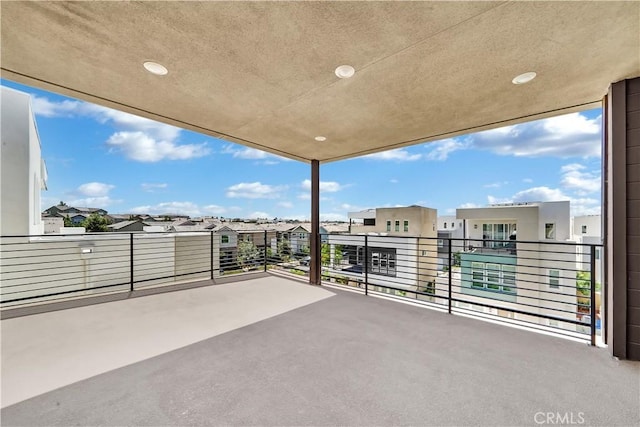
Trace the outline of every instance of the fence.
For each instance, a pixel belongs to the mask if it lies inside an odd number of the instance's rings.
[[[546,241],[541,242],[446,239],[368,235],[323,235],[321,255],[323,281],[363,292],[394,298],[453,313],[482,317],[560,334],[594,343],[599,333],[605,307],[600,296],[606,293],[602,288],[601,245]],[[308,236],[260,230],[235,232],[143,233],[103,233],[78,235],[22,236],[3,237],[0,243],[1,301],[3,307],[8,307],[113,292],[124,292],[185,281],[212,279],[235,274],[276,269],[303,276],[308,275],[310,261]]]
[[[448,312],[481,317],[563,335],[595,344],[602,327],[600,318],[604,318],[601,259],[602,245],[566,242],[538,241],[446,239],[368,235],[331,235],[323,247],[323,279],[338,285],[357,289],[366,294],[373,294],[396,298]]]

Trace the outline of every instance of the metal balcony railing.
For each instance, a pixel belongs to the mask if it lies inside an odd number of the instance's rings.
[[[602,245],[547,241],[498,241],[369,235],[324,235],[321,247],[322,279],[326,284],[351,288],[363,293],[392,298],[452,313],[478,317],[562,335],[594,344],[603,327],[606,292],[602,266]],[[275,269],[306,277],[310,271],[309,238],[302,233],[291,234],[260,230],[235,232],[141,233],[102,233],[75,235],[5,236],[0,241],[1,303],[3,308],[116,292],[127,292],[150,287]]]

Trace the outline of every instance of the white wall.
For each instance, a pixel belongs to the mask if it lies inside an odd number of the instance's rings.
[[[601,215],[587,215],[585,216],[577,216],[573,218],[573,232],[574,238],[581,237],[594,237],[601,238],[602,234],[601,229],[602,226],[601,221]],[[582,233],[582,227],[586,225],[586,233]]]
[[[571,239],[570,202],[568,201],[559,201],[555,202],[549,202],[539,203],[539,240],[545,240],[545,224],[550,223],[556,224],[555,241],[563,241]]]
[[[41,219],[40,190],[44,188],[46,172],[41,156],[40,142],[35,121],[33,114],[29,95],[6,87],[1,87],[1,108],[0,193],[0,235],[39,235],[44,233],[44,225]]]
[[[60,296],[62,299],[112,291],[121,291],[129,289],[130,275],[130,234],[106,233],[102,235],[55,236],[51,235],[31,238],[5,237],[0,255],[0,267],[2,271],[2,286],[0,290],[2,301],[59,292],[79,291]],[[136,289],[188,280],[205,279],[210,277],[211,258],[209,233],[174,234],[170,233],[144,234],[134,234],[134,280]],[[215,234],[213,248],[214,275],[218,275],[220,237]],[[109,288],[95,289],[95,287],[117,285]]]

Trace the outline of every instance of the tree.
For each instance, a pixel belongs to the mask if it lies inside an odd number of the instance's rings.
[[[252,241],[242,241],[238,243],[237,254],[237,261],[238,263],[244,271],[248,271],[250,267],[254,265],[259,261],[260,253],[258,249]]]
[[[461,263],[461,253],[459,252],[455,252],[453,255],[453,266],[460,267]]]
[[[328,266],[330,263],[330,245],[327,243],[323,243],[321,247],[321,264],[324,266]]]
[[[288,240],[282,239],[278,242],[277,249],[278,254],[283,262],[287,262],[290,260],[291,252],[291,248]]]
[[[82,222],[81,226],[85,227],[86,230],[90,232],[105,232],[109,229],[107,228],[108,222],[106,218],[96,213],[93,213]]]
[[[67,205],[64,201],[60,201],[58,205],[59,206],[67,206]]]
[[[327,243],[323,243],[321,247],[321,261],[322,265],[327,266],[331,263],[331,246]],[[333,264],[340,264],[343,258],[342,253],[342,245],[335,245],[334,250]]]

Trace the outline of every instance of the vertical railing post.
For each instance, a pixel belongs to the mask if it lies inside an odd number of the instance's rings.
[[[368,242],[368,237],[369,236],[365,235],[364,256],[363,264],[364,268],[365,291],[365,295],[368,295]]]
[[[590,245],[590,313],[591,345],[594,346],[596,345],[596,336],[597,332],[596,327],[597,314],[596,293],[596,250],[594,245]]]
[[[213,230],[211,231],[210,232],[210,279],[213,280],[214,278],[214,234]]]
[[[267,240],[268,236],[267,235],[267,230],[265,230],[264,233],[264,271],[267,272],[267,264],[268,260],[267,255]]]
[[[453,272],[452,253],[452,247],[453,239],[448,237],[448,295],[448,313],[451,314],[452,312],[452,276]]]
[[[133,238],[134,234],[130,232],[130,291],[133,292],[134,290],[134,242]]]

